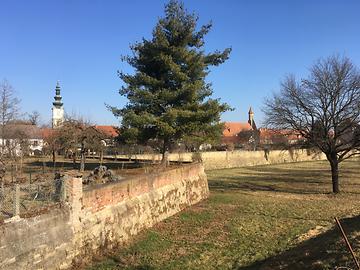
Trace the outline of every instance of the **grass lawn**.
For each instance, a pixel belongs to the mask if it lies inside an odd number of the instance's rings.
[[[235,269],[243,270],[260,269],[333,269],[337,266],[345,266],[356,269],[338,230],[334,224],[334,216],[342,217],[341,221],[358,256],[360,259],[360,204],[360,159],[353,159],[342,163],[340,177],[342,194],[335,196],[329,193],[331,186],[330,176],[327,162],[308,162],[207,171],[211,195],[208,199],[164,221],[136,236],[132,243],[110,253],[96,261],[88,269]]]

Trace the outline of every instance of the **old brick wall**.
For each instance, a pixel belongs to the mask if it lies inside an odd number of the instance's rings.
[[[53,265],[59,265],[68,260],[68,251],[72,249],[72,239],[74,235],[69,219],[69,212],[62,209],[54,209],[53,211],[33,218],[25,219],[20,219],[0,226],[0,269],[12,270],[25,269],[53,269]]]
[[[83,190],[81,178],[72,177],[66,180],[66,205],[61,209],[56,209],[46,214],[27,219],[16,219],[0,227],[0,269],[65,269],[70,266],[74,259],[83,258],[97,252],[101,249],[116,245],[120,245],[145,228],[150,227],[156,223],[207,197],[209,193],[206,175],[202,164],[191,164],[180,168],[159,173],[132,178],[118,183],[103,185]]]

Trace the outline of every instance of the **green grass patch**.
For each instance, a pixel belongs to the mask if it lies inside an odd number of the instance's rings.
[[[179,214],[179,217],[180,221],[188,223],[193,223],[193,224],[198,226],[203,224],[208,221],[213,217],[213,214],[211,212],[205,211],[200,211],[196,212],[189,210],[190,211],[185,211]]]

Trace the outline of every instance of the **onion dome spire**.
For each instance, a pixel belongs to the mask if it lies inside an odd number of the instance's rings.
[[[62,101],[62,97],[60,93],[61,90],[60,85],[58,80],[57,83],[55,90],[56,93],[55,94],[53,105],[59,107],[63,105]]]

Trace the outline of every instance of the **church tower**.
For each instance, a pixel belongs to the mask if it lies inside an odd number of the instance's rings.
[[[248,115],[249,117],[248,122],[255,131],[257,129],[254,119],[254,113],[252,109],[252,107],[250,107],[249,110]]]
[[[61,126],[64,121],[64,110],[62,100],[62,98],[60,94],[60,86],[58,81],[56,87],[55,91],[56,93],[54,99],[52,110],[52,128],[56,128],[60,126]]]

